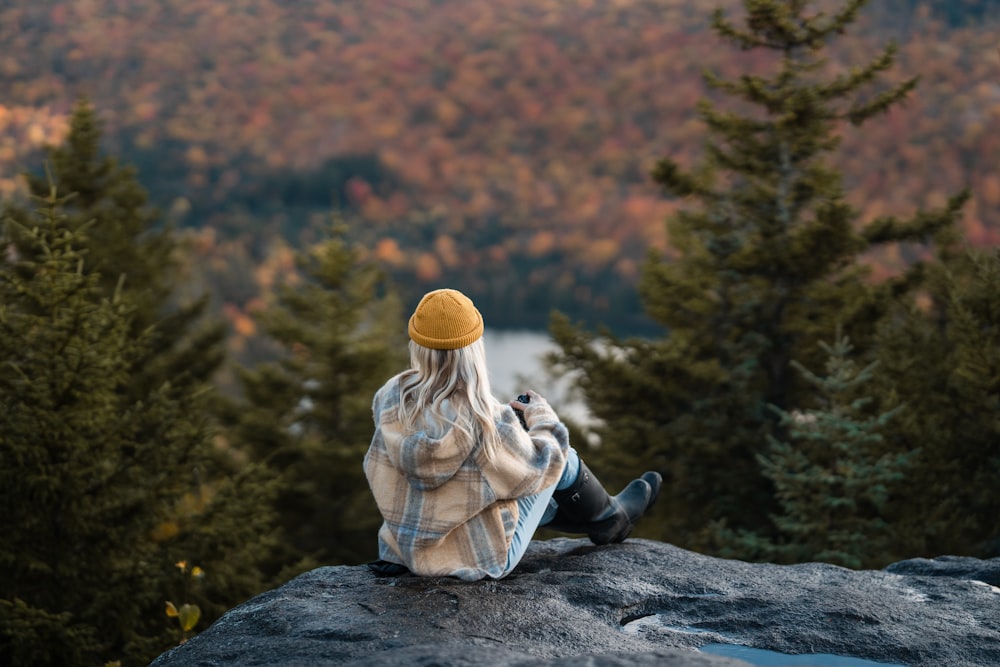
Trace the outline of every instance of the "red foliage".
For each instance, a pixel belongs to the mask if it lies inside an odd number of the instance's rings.
[[[544,252],[560,251],[566,262],[588,267],[600,262],[630,282],[647,247],[666,245],[662,218],[675,204],[663,201],[647,174],[653,162],[665,154],[686,165],[696,160],[705,131],[693,108],[705,93],[700,74],[706,68],[730,76],[767,65],[761,57],[734,51],[707,31],[708,11],[718,5],[734,10],[738,0],[635,0],[615,2],[588,0],[398,0],[292,3],[281,0],[199,0],[50,2],[39,12],[37,0],[7,0],[0,12],[0,80],[8,109],[32,109],[47,119],[40,129],[0,122],[0,191],[7,191],[24,158],[23,141],[58,136],[52,128],[82,91],[88,93],[114,133],[129,130],[147,148],[169,141],[188,145],[186,166],[191,184],[208,184],[211,170],[228,168],[234,177],[213,183],[220,201],[240,180],[241,159],[277,168],[308,169],[338,155],[375,153],[399,181],[392,192],[374,192],[365,181],[351,181],[345,195],[376,224],[405,228],[414,216],[434,217],[454,243],[432,242],[417,248],[380,246],[377,255],[430,281],[456,261],[507,261],[511,251],[501,233],[491,248],[462,247],[471,227],[492,225],[531,230]],[[908,213],[972,183],[979,188],[965,224],[973,243],[996,243],[1000,230],[1000,188],[994,158],[1000,146],[1000,93],[993,31],[986,25],[947,32],[926,13],[910,17],[894,78],[920,73],[922,84],[909,104],[859,130],[844,128],[840,161],[852,202],[868,217],[886,213]],[[889,36],[869,21],[837,43],[831,70],[843,70],[876,54]]]

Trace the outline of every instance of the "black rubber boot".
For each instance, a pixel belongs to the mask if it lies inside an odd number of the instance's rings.
[[[564,490],[558,490],[552,495],[559,507],[554,519],[543,527],[564,532],[587,534],[591,541],[599,545],[621,542],[628,536],[636,520],[643,515],[656,500],[662,483],[660,474],[652,471],[643,474],[641,478],[632,481],[618,495],[611,497],[582,460],[578,477],[572,486]]]

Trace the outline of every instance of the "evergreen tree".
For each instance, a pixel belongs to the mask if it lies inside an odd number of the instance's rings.
[[[894,296],[918,283],[919,265],[893,281],[873,287],[859,258],[887,243],[927,241],[948,235],[967,194],[954,196],[942,210],[921,212],[908,222],[886,217],[860,227],[857,213],[846,201],[839,173],[828,163],[844,124],[860,125],[903,100],[915,86],[914,79],[866,93],[893,64],[895,49],[890,43],[876,58],[845,73],[826,74],[823,50],[855,20],[866,0],[845,0],[835,12],[822,13],[808,0],[744,0],[745,24],[737,27],[718,10],[712,19],[715,31],[734,46],[756,52],[772,64],[772,74],[746,74],[732,80],[706,74],[708,87],[731,100],[730,107],[706,99],[698,108],[709,132],[703,165],[688,171],[669,158],[656,165],[653,176],[669,195],[693,198],[698,204],[669,218],[667,228],[673,256],[649,258],[639,287],[648,314],[666,329],[662,339],[621,341],[605,333],[594,336],[556,317],[551,332],[562,350],[554,359],[557,366],[584,370],[581,386],[593,414],[603,422],[599,455],[615,462],[623,482],[652,463],[665,475],[664,491],[656,513],[661,522],[657,537],[707,551],[715,547],[708,525],[723,518],[733,527],[766,534],[774,505],[772,484],[759,471],[756,459],[770,434],[780,438],[782,427],[765,406],[786,410],[804,402],[803,386],[792,371],[792,358],[811,368],[819,365],[818,341],[838,323],[865,354],[871,347],[874,327]]]
[[[262,587],[257,567],[270,522],[268,492],[253,469],[229,483],[202,484],[200,477],[213,479],[211,434],[202,408],[203,394],[190,384],[184,392],[165,384],[133,397],[130,373],[148,353],[149,338],[132,333],[136,308],[120,288],[106,295],[99,274],[86,271],[89,224],[71,225],[53,188],[44,200],[37,200],[28,228],[9,218],[0,246],[0,404],[0,596],[0,663],[7,665],[97,665],[120,659],[124,665],[142,665],[178,641],[180,634],[163,612],[168,599],[199,606],[206,622]],[[206,576],[188,590],[181,590],[174,562],[184,559],[197,563]],[[12,228],[20,244],[27,244],[33,251],[23,256],[10,241]],[[182,508],[185,497],[198,500]]]
[[[131,328],[134,334],[153,328],[147,348],[129,378],[136,396],[169,379],[174,387],[186,381],[196,384],[209,379],[223,362],[225,329],[222,323],[203,324],[207,297],[188,304],[176,304],[175,291],[179,276],[178,243],[170,227],[160,220],[158,212],[149,205],[147,193],[138,181],[133,167],[120,165],[115,158],[103,154],[100,147],[102,129],[93,107],[85,98],[75,105],[65,143],[47,149],[48,174],[26,174],[32,196],[47,197],[50,176],[60,193],[74,195],[64,202],[61,224],[72,230],[88,224],[88,233],[77,237],[87,254],[84,272],[97,274],[102,296],[112,296],[123,276],[122,288],[135,305]],[[9,203],[5,214],[25,227],[30,223],[31,209]],[[13,238],[22,256],[39,250],[31,247],[31,238]]]
[[[751,533],[729,534],[726,542],[746,545],[737,551],[754,553],[755,559],[791,563],[807,561],[829,562],[853,568],[881,567],[897,558],[893,536],[884,514],[894,487],[902,480],[913,451],[886,453],[883,434],[889,421],[903,406],[878,414],[871,414],[872,397],[860,395],[861,388],[872,381],[877,361],[859,370],[851,356],[853,348],[848,339],[838,334],[833,344],[819,343],[828,356],[825,376],[818,376],[794,361],[792,365],[816,392],[818,408],[790,411],[774,408],[780,420],[779,426],[787,435],[783,441],[769,435],[767,452],[757,457],[765,477],[773,482],[781,512],[772,517],[779,535],[774,540]]]
[[[904,401],[908,408],[893,430],[894,446],[918,451],[904,485],[893,501],[893,520],[899,525],[903,543],[912,555],[964,554],[980,557],[1000,556],[1000,495],[995,472],[1000,468],[1000,251],[955,252],[943,265],[932,267],[927,289],[888,319],[880,333],[879,354],[885,406]]]
[[[226,419],[235,444],[282,475],[282,490],[278,503],[286,550],[273,564],[275,571],[282,566],[301,569],[308,563],[355,563],[376,556],[376,534],[381,521],[363,473],[362,461],[373,434],[371,403],[374,393],[390,376],[406,367],[407,340],[398,301],[387,289],[382,274],[345,241],[345,225],[337,224],[330,239],[301,254],[298,262],[303,282],[282,287],[278,302],[259,318],[265,333],[281,348],[281,359],[239,372],[244,399],[229,406]]]

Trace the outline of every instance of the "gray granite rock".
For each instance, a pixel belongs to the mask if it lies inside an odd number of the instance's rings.
[[[597,548],[585,540],[558,539],[533,542],[524,560],[511,576],[501,581],[464,582],[450,578],[376,577],[366,567],[323,567],[304,574],[231,610],[203,633],[154,660],[153,667],[380,665],[462,666],[466,665],[608,667],[622,665],[664,665],[668,667],[717,667],[749,664],[705,651],[746,646],[800,656],[795,665],[820,664],[815,654],[829,654],[881,663],[920,667],[1000,665],[1000,588],[973,579],[880,571],[854,571],[826,564],[783,566],[711,558],[654,541],[635,540]],[[969,559],[963,560],[964,571],[977,571]]]
[[[929,576],[940,576],[968,580],[978,581],[994,586],[1000,586],[1000,558],[995,558],[984,560],[969,557],[949,556],[943,556],[932,559],[918,558],[901,561],[887,567],[886,571],[898,574]]]

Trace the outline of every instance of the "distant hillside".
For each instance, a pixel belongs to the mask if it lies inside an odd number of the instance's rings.
[[[268,300],[273,283],[291,270],[290,249],[312,243],[334,204],[360,217],[353,234],[397,276],[410,298],[427,288],[449,282],[472,293],[495,326],[543,326],[552,307],[629,331],[644,325],[633,285],[646,250],[667,248],[662,219],[679,204],[663,200],[646,176],[655,159],[668,154],[687,164],[697,159],[704,130],[693,109],[704,91],[699,74],[705,67],[729,75],[766,64],[725,48],[706,30],[708,14],[717,5],[738,12],[737,0],[407,0],[296,2],[277,0],[85,0],[6,0],[0,15],[0,195],[12,192],[18,170],[37,167],[37,146],[60,138],[71,103],[87,93],[107,121],[108,148],[140,167],[140,178],[169,216],[194,232],[200,257],[191,267],[203,286],[215,291],[240,333],[253,331],[244,315]],[[901,41],[901,59],[892,76],[922,75],[922,85],[907,107],[857,132],[845,128],[841,160],[851,197],[866,218],[934,203],[968,184],[977,191],[964,224],[972,243],[1000,243],[1000,90],[995,23],[984,24],[986,0],[936,2],[876,1],[857,31],[843,39],[834,70],[866,59],[890,36]],[[886,271],[906,257],[904,251],[878,260]]]

